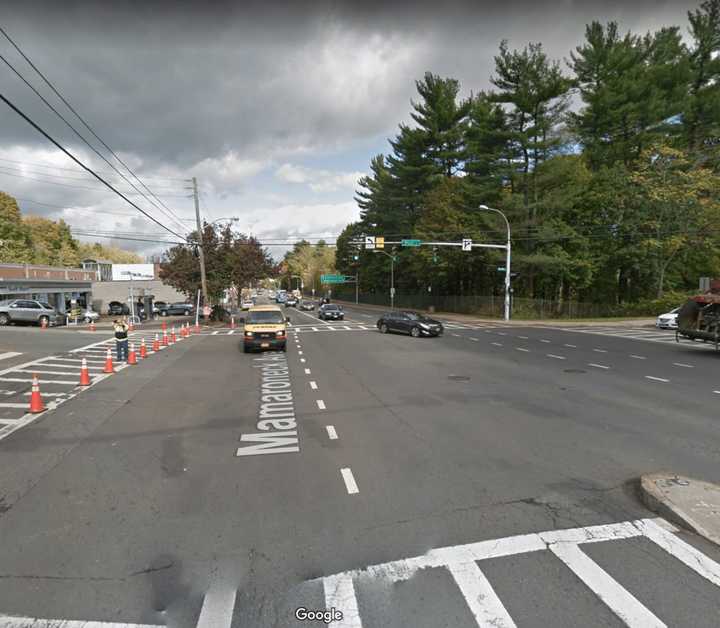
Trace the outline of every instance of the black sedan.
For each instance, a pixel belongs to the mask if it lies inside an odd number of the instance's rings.
[[[418,312],[408,311],[394,311],[383,314],[377,322],[377,327],[382,333],[395,332],[405,333],[414,337],[429,336],[439,336],[443,334],[444,329],[441,322],[424,316]]]
[[[194,313],[194,305],[190,303],[174,303],[170,304],[166,304],[165,307],[158,308],[160,316],[177,315],[183,315],[187,316]]]
[[[300,309],[304,311],[312,311],[314,310],[316,306],[315,302],[311,301],[307,301],[303,300],[300,304]]]
[[[322,320],[344,320],[344,313],[341,307],[335,304],[331,304],[327,303],[320,306],[318,313],[318,318]]]

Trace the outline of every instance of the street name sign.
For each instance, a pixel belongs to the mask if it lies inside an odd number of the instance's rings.
[[[322,274],[321,277],[321,283],[329,284],[332,283],[344,283],[346,280],[346,276],[342,275],[332,274]]]
[[[406,247],[417,247],[421,246],[422,242],[422,240],[416,239],[404,239],[402,240],[401,241],[401,246]]]

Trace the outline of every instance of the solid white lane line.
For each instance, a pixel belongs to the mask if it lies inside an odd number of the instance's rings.
[[[341,611],[344,619],[333,622],[334,628],[362,628],[362,624],[361,620],[356,596],[354,588],[352,574],[341,574],[323,578],[323,585],[325,600],[325,608],[329,609],[335,608]]]
[[[540,339],[540,342],[546,343],[550,343],[551,341],[547,339]]]
[[[305,374],[309,375],[311,374],[311,370],[309,368],[305,368],[304,370]]]
[[[570,348],[577,348],[577,346],[573,344],[564,344],[563,346]]]
[[[338,436],[334,426],[330,425],[326,425],[326,430],[328,434],[328,438],[331,440],[337,440]]]
[[[602,369],[608,369],[611,367],[607,366],[593,363],[589,363],[588,366],[589,366]]]
[[[638,355],[630,354],[629,358],[630,357],[635,359],[639,359],[643,360],[647,359],[646,357]]]
[[[663,378],[656,377],[652,376],[647,376],[646,374],[645,378],[654,381],[656,381],[664,383],[668,383],[670,380]]]
[[[8,352],[0,353],[0,360],[8,359],[14,357],[18,356],[23,354],[20,352],[13,352],[12,351]]]
[[[496,594],[488,580],[475,562],[451,563],[447,567],[464,597],[467,604],[476,620],[478,626],[490,626],[504,628],[512,628],[516,626],[503,604]]]
[[[607,350],[595,348],[592,350],[595,352],[603,353],[607,353]]]
[[[326,406],[323,400],[316,400],[316,403],[319,409],[321,410],[325,410],[326,408]]]
[[[492,342],[489,344],[501,347],[504,345],[501,343],[496,342]]]
[[[219,586],[215,585],[205,595],[196,628],[230,628],[234,611],[236,598],[236,590],[230,586]]]
[[[561,356],[553,354],[546,354],[546,356],[552,358],[557,359],[564,360],[567,359],[563,356]]]
[[[516,350],[523,352],[530,352],[530,350],[526,348],[518,347],[516,347]]]
[[[694,368],[694,366],[692,365],[681,363],[674,363],[672,364],[679,367],[690,368]]]
[[[348,494],[354,494],[359,493],[359,490],[355,480],[352,472],[350,468],[341,468],[341,474],[345,483]]]
[[[564,563],[624,622],[632,628],[664,627],[666,625],[643,605],[628,591],[624,588],[575,544],[569,543],[559,543],[549,546],[550,551],[554,554]]]
[[[316,390],[318,389],[317,383],[314,381],[310,381],[309,384],[311,388],[311,389]]]

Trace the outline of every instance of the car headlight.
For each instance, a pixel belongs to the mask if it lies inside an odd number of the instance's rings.
[[[243,334],[247,337],[253,337],[253,335],[254,335],[252,331],[247,331]]]
[[[284,334],[286,333],[282,330],[280,330],[276,332],[276,336],[279,337],[286,335]]]

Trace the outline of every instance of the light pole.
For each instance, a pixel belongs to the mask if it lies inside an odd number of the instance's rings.
[[[394,279],[394,266],[395,258],[394,254],[390,254],[383,250],[379,249],[374,249],[374,253],[381,253],[390,258],[391,262],[391,285],[390,289],[391,309],[392,311],[394,308],[394,298],[395,294]]]
[[[506,254],[505,277],[504,317],[505,322],[510,320],[510,292],[511,270],[511,232],[509,222],[506,216],[501,210],[489,207],[485,205],[480,205],[478,209],[485,211],[489,211],[497,213],[501,215],[505,222],[507,230]]]

